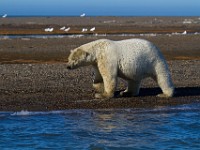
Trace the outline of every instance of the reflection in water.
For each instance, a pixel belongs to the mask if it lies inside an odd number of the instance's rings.
[[[196,149],[200,148],[199,139],[200,141],[200,110],[199,108],[200,104],[196,104],[192,105],[184,105],[176,107],[163,107],[151,109],[125,109],[77,110],[56,111],[48,112],[31,112],[25,111],[13,113],[9,112],[0,112],[0,148],[17,149],[33,148],[40,149],[134,149],[157,149],[159,146],[159,149]]]
[[[114,120],[116,119],[114,115],[115,114],[97,114],[94,119],[94,123],[95,123],[98,129],[99,127],[102,131],[103,132],[110,132],[119,127],[116,125],[115,126],[115,122]]]

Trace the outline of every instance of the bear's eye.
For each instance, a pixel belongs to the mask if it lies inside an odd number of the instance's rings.
[[[78,59],[78,58],[74,56],[75,57],[72,57],[73,62],[74,61],[77,61]]]

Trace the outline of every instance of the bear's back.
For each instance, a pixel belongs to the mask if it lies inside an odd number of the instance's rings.
[[[127,39],[129,40],[113,41],[113,43],[116,48],[115,48],[119,56],[129,59],[127,58],[138,58],[138,60],[141,56],[144,59],[151,59],[156,57],[160,57],[161,55],[158,48],[152,43],[146,40],[142,39]]]
[[[104,54],[110,57],[110,56],[114,57],[114,56],[119,58],[117,59],[124,59],[128,60],[126,61],[139,59],[144,60],[144,58],[147,62],[147,60],[152,61],[152,59],[157,58],[161,58],[162,56],[162,55],[159,50],[154,44],[149,41],[143,39],[139,39],[135,38],[136,39],[129,39],[117,41],[115,41],[107,39],[100,39],[86,44],[81,46],[82,47],[84,47],[85,51],[94,51],[94,49],[98,53]]]
[[[127,40],[115,41],[116,44],[119,49],[124,49],[122,50],[126,49],[126,51],[130,51],[129,50],[132,52],[136,51],[137,52],[142,51],[144,52],[157,51],[157,49],[154,44],[146,40],[142,39],[129,39]]]
[[[114,43],[116,48],[115,48],[118,58],[117,62],[118,60],[119,69],[123,75],[124,73],[125,75],[126,76],[130,76],[128,77],[134,76],[137,74],[138,76],[142,75],[144,76],[151,73],[154,67],[155,63],[163,59],[163,57],[158,48],[152,43],[146,40],[140,39],[129,39],[127,40],[115,41]]]

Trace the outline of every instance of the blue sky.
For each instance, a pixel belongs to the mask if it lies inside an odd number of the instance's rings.
[[[0,15],[7,14],[10,16],[78,16],[82,13],[86,13],[86,15],[91,16],[108,16],[106,15],[113,16],[200,16],[200,0],[0,0]]]

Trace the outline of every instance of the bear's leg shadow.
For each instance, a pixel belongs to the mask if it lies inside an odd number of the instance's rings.
[[[168,69],[166,65],[158,64],[159,69],[156,69],[156,76],[152,78],[154,78],[154,80],[156,80],[161,89],[163,93],[161,94],[156,95],[159,97],[163,97],[167,98],[169,97],[173,97],[174,91],[174,87],[172,81],[171,76]]]
[[[128,86],[126,90],[121,92],[120,93],[121,96],[126,97],[136,96],[139,95],[140,85],[141,84],[141,80],[135,81],[133,80],[129,80],[128,82]]]
[[[95,92],[99,93],[103,93],[104,91],[104,86],[103,79],[97,67],[95,67],[97,66],[93,67],[94,72],[93,87],[95,90]]]
[[[106,67],[104,66],[99,66],[99,71],[103,79],[104,86],[104,90],[102,94],[98,93],[95,94],[95,98],[101,99],[106,98],[110,98],[114,97],[114,93],[116,88],[117,82],[117,67],[116,69],[110,66],[111,67],[107,66]]]

